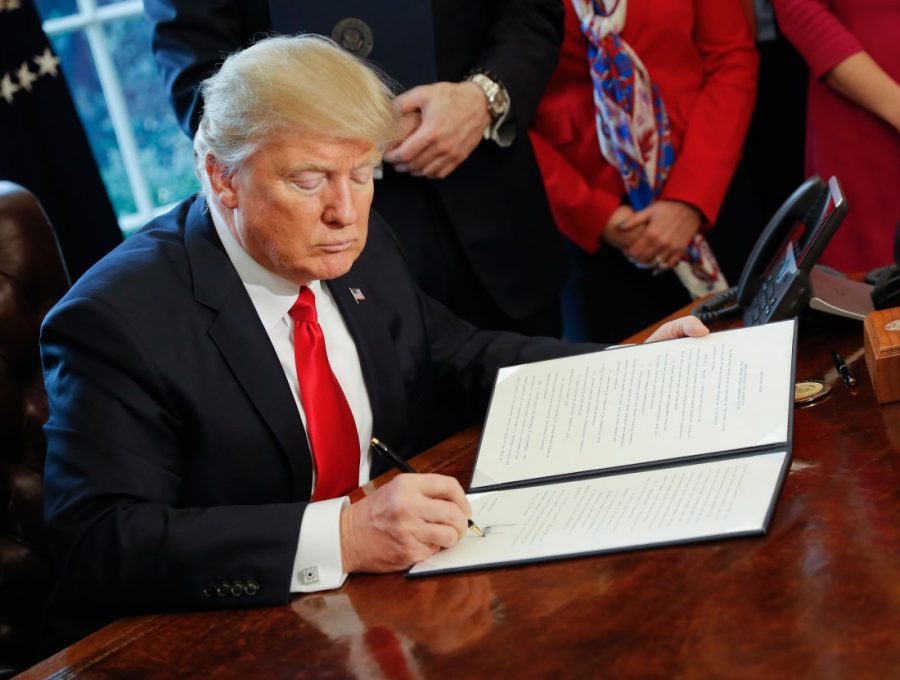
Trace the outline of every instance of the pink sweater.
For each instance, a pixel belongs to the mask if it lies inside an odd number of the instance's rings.
[[[821,78],[847,57],[864,50],[895,80],[900,81],[900,3],[896,0],[773,0],[780,27],[806,60],[811,70],[807,115],[806,170],[824,177],[836,175],[846,192],[849,214],[823,256],[823,263],[847,271],[860,271],[890,263],[894,233],[900,218],[900,135],[886,123],[845,98],[827,85]]]

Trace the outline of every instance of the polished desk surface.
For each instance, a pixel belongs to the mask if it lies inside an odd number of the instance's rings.
[[[861,323],[819,316],[801,322],[797,379],[823,377],[833,390],[824,400],[795,410],[792,464],[773,516],[769,535],[568,560],[546,564],[408,580],[401,574],[352,576],[340,591],[301,596],[282,607],[140,617],[118,621],[27,671],[22,677],[138,677],[443,678],[452,677],[879,678],[900,677],[900,403],[878,407],[865,369]],[[420,469],[449,473],[467,484],[479,433],[474,428],[447,441],[416,459]],[[858,378],[857,388],[848,388],[837,377],[830,350],[840,350]],[[392,473],[354,493],[356,499],[396,474]]]

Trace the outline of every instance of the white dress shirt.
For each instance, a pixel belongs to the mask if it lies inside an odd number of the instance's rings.
[[[288,314],[299,294],[300,287],[267,270],[254,260],[236,240],[214,206],[208,203],[213,223],[229,258],[233,264],[267,333],[279,360],[305,428],[306,416],[300,399],[293,344],[293,321]],[[324,337],[329,363],[346,397],[356,424],[360,449],[359,484],[368,482],[371,463],[372,412],[355,344],[329,290],[317,280],[307,285],[314,294],[318,319]],[[308,504],[302,520],[290,585],[290,592],[311,592],[341,587],[347,575],[342,571],[340,537],[340,510],[350,499],[343,497]],[[316,481],[313,464],[313,490]]]

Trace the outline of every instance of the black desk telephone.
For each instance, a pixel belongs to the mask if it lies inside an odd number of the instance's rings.
[[[826,185],[819,177],[814,176],[803,183],[777,211],[753,248],[736,287],[732,288],[692,310],[702,321],[709,321],[735,313],[744,308],[744,325],[758,325],[795,316],[805,309],[810,299],[810,271],[846,214],[847,205],[838,182],[833,176]]]

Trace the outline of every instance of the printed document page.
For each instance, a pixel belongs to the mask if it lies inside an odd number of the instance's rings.
[[[471,486],[472,490],[547,477],[607,469],[730,450],[787,443],[793,390],[794,320],[712,334],[703,338],[684,338],[505,368],[499,371],[481,441]]]
[[[716,537],[764,532],[788,455],[786,450],[759,454],[544,485],[508,489],[469,495],[473,510],[472,519],[486,532],[483,538],[470,532],[455,546],[432,556],[410,569],[410,575],[548,559]]]

